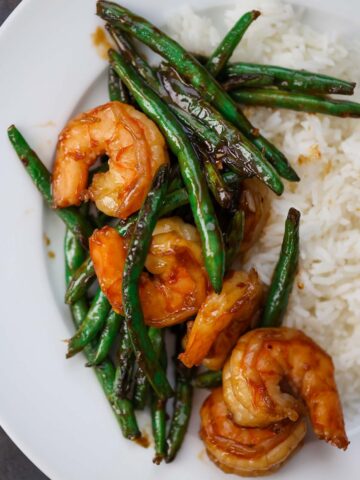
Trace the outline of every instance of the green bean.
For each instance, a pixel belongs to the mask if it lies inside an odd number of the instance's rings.
[[[177,357],[181,350],[181,337],[177,336],[177,346],[174,359],[176,378],[175,394],[173,412],[170,427],[167,438],[167,447],[165,460],[167,464],[173,460],[181,447],[185,436],[191,415],[193,390],[191,382],[193,373],[193,369],[186,368],[177,358]]]
[[[190,82],[204,97],[208,101],[214,105],[224,117],[237,127],[258,147],[257,160],[264,168],[268,167],[261,153],[264,149],[265,157],[277,165],[279,170],[283,164],[284,171],[282,175],[289,175],[289,168],[287,160],[277,148],[260,135],[258,129],[254,128],[232,99],[213,78],[203,65],[199,63],[196,59],[176,42],[144,19],[135,15],[128,10],[114,3],[105,1],[97,1],[97,14],[105,20],[132,35],[168,60],[170,64],[176,68],[180,74]],[[283,187],[277,175],[275,170],[269,170],[269,182],[276,193],[281,194]],[[288,179],[297,181],[299,179],[294,177]]]
[[[222,383],[222,371],[206,371],[196,376],[193,381],[193,385],[198,388],[204,388],[208,389],[215,388],[221,385]]]
[[[203,157],[204,168],[207,181],[209,188],[217,202],[221,207],[225,209],[229,209],[232,203],[232,194],[227,185],[223,179],[218,169],[213,161],[205,154]]]
[[[187,127],[197,135],[201,141],[206,142],[214,148],[214,155],[216,150],[221,150],[224,144],[223,139],[215,130],[215,124],[210,125],[213,128],[209,128],[209,125],[204,124],[195,117],[192,112],[185,110],[185,106],[183,103],[180,108],[176,103],[177,98],[169,98],[174,103],[169,103],[169,107],[172,111],[179,119],[183,125]],[[235,157],[236,161],[236,171],[242,170],[247,165],[243,165],[237,160],[242,157],[239,154]],[[164,79],[162,72],[159,72],[159,76]],[[164,86],[167,83],[163,82]],[[242,173],[247,173],[246,171]]]
[[[204,100],[196,90],[184,82],[174,69],[165,64],[161,64],[159,74],[165,88],[174,103],[191,116],[179,116],[183,122],[190,124],[191,128],[199,135],[201,139],[219,150],[224,149],[224,155],[220,158],[229,168],[242,175],[251,176],[255,175],[278,194],[282,192],[283,186],[273,166],[261,157],[260,162],[258,157],[259,153],[247,138],[220,114],[214,107]],[[288,163],[286,172],[284,162],[274,165],[285,178],[294,178],[295,173]],[[193,117],[205,126],[201,130],[191,117]],[[277,182],[274,188],[274,181],[276,175]]]
[[[67,358],[71,357],[83,349],[89,342],[95,338],[97,334],[101,331],[105,323],[108,314],[110,310],[110,304],[105,296],[100,289],[99,289],[81,326],[73,337],[69,340]]]
[[[229,82],[234,81],[233,86],[236,87],[235,80],[237,76],[243,76],[252,75],[265,78],[269,81],[255,86],[276,86],[282,89],[297,92],[301,92],[315,94],[334,94],[353,95],[356,84],[332,77],[303,70],[297,70],[271,65],[262,65],[250,63],[236,63],[227,66],[224,70],[223,77]],[[244,84],[240,84],[236,86],[241,86]]]
[[[231,266],[233,262],[239,254],[242,241],[244,236],[245,216],[244,212],[241,210],[237,210],[234,214],[230,222],[227,233],[226,238],[226,269],[228,270]]]
[[[238,45],[246,31],[252,23],[260,15],[259,11],[254,10],[244,14],[235,24],[226,35],[212,54],[206,64],[206,69],[215,77],[219,75],[228,62],[235,49]]]
[[[224,247],[221,233],[207,187],[205,179],[202,174],[197,155],[190,141],[176,118],[165,103],[146,85],[133,68],[117,52],[110,50],[109,54],[111,62],[115,69],[146,114],[157,123],[167,140],[169,146],[173,153],[177,156],[185,186],[188,192],[190,206],[201,238],[205,264],[211,284],[216,292],[221,291],[224,271]]]
[[[173,192],[174,191],[183,188],[183,183],[178,163],[174,161],[175,162],[171,162],[171,170],[169,184],[168,190],[168,194]]]
[[[129,333],[126,323],[123,323],[120,342],[119,347],[117,354],[117,363],[118,365],[116,369],[115,379],[113,388],[115,396],[120,397],[124,397],[129,394],[131,383],[132,373],[134,365],[134,356]]]
[[[163,165],[159,169],[155,177],[150,191],[139,213],[138,218],[130,243],[124,268],[122,289],[123,307],[128,328],[137,363],[143,368],[152,387],[159,398],[164,399],[172,395],[172,389],[167,379],[166,375],[157,358],[148,335],[144,320],[138,289],[138,285],[152,237],[152,233],[155,227],[159,212],[168,184],[168,167]]]
[[[129,103],[128,93],[123,83],[122,83],[114,70],[110,64],[108,71],[108,87],[109,97],[110,101],[117,101],[125,103]]]
[[[65,267],[65,279],[67,284],[70,281],[72,274],[82,262],[85,256],[85,252],[80,243],[73,233],[67,228],[64,241]],[[82,297],[77,300],[71,307],[71,311],[74,321],[78,326],[82,323],[86,316],[88,311],[88,303],[86,298]]]
[[[149,388],[150,386],[146,376],[142,368],[138,366],[135,376],[134,388],[132,400],[136,410],[143,410],[148,402],[149,394]]]
[[[228,187],[219,170],[218,165],[222,168],[222,165],[218,157],[219,151],[215,152],[213,145],[206,142],[199,142],[194,130],[185,126],[185,131],[187,131],[188,135],[192,142],[195,150],[197,153],[201,161],[204,168],[205,177],[210,191],[212,194],[216,202],[224,209],[228,209],[231,207],[233,200],[233,193],[232,189]],[[184,202],[185,200],[185,194],[184,196]]]
[[[166,400],[158,398],[152,391],[151,398],[151,409],[152,427],[155,449],[155,455],[152,461],[156,464],[159,465],[165,456],[166,450]],[[159,329],[150,326],[149,331],[149,336],[155,352],[162,366],[166,372],[167,362],[166,351],[163,336],[163,332]]]
[[[244,89],[231,92],[232,97],[239,103],[249,105],[264,106],[274,108],[281,108],[312,113],[319,113],[346,118],[344,117],[360,118],[360,103],[339,100],[302,93],[297,93],[271,89]]]
[[[115,375],[115,369],[110,359],[106,358],[103,362],[94,369],[95,373],[115,415],[125,438],[133,440],[141,436],[131,402],[126,399],[119,400],[112,397],[112,388]],[[65,243],[64,248],[65,252],[66,272],[66,282],[70,281],[72,273],[78,268],[84,257],[84,252],[78,240],[70,230],[67,230],[65,237]],[[76,328],[79,329],[87,314],[87,303],[84,297],[71,306],[72,317]],[[84,348],[84,352],[88,360],[92,359],[95,353],[97,347],[96,343],[92,342]]]
[[[187,192],[185,188],[180,188],[168,194],[165,199],[163,207],[161,208],[160,217],[165,216],[176,209],[189,203],[189,197]]]
[[[152,427],[154,442],[155,455],[152,462],[158,465],[161,463],[165,456],[166,444],[166,412],[165,407],[166,401],[158,398],[152,393],[151,404],[151,411]]]
[[[65,279],[67,284],[71,279],[72,274],[83,261],[86,256],[85,250],[83,248],[80,244],[77,238],[71,230],[67,229],[66,232],[64,242],[64,252],[66,261],[65,264]]]
[[[120,326],[123,320],[122,316],[113,311],[111,311],[107,317],[105,323],[104,327],[99,338],[97,348],[94,356],[87,364],[88,367],[98,365],[106,358],[109,353],[112,346],[119,331]]]
[[[241,74],[234,76],[228,77],[221,82],[222,88],[227,91],[230,91],[236,89],[245,87],[247,88],[268,86],[272,86],[274,81],[274,77],[267,75],[253,74],[249,74],[243,73],[245,74]]]
[[[102,379],[102,384],[107,397],[120,423],[122,431],[124,437],[131,440],[139,439],[142,436],[138,426],[133,406],[130,400],[126,398],[115,398],[113,394],[113,384],[115,376],[115,368],[110,359],[104,361],[98,366],[95,369],[97,376]]]
[[[108,25],[107,23],[106,27],[113,39],[121,55],[125,58],[127,62],[131,64],[139,74],[147,83],[153,90],[159,94],[159,82],[153,70],[147,62],[138,52],[134,47],[127,35],[120,29],[115,26]]]
[[[73,304],[80,298],[84,295],[93,281],[95,276],[95,270],[91,258],[87,257],[74,274],[68,286],[65,296],[65,302],[68,304]]]
[[[245,179],[247,177],[242,177],[235,173],[230,171],[227,171],[222,174],[224,180],[227,184],[229,187],[238,189],[239,187],[239,183]]]
[[[15,151],[33,182],[42,195],[44,200],[50,208],[53,208],[53,200],[51,192],[51,175],[36,153],[30,147],[24,138],[13,124],[8,130],[9,139]],[[77,237],[83,246],[87,248],[88,238],[92,232],[93,228],[91,224],[76,208],[68,207],[69,208],[52,209],[61,219],[65,224]]]
[[[180,207],[185,205],[189,202],[188,198],[188,194],[185,188],[179,188],[168,194],[165,198],[164,204],[161,209],[160,216],[164,216]],[[227,186],[226,189],[232,189],[234,185],[237,189],[239,183],[242,179],[238,175],[232,172],[225,172],[222,176],[223,180]]]
[[[285,225],[285,230],[279,259],[274,271],[267,297],[263,314],[260,324],[261,327],[266,327],[279,326],[285,313],[289,298],[292,289],[298,265],[299,253],[299,232],[300,212],[293,208],[290,208]]]

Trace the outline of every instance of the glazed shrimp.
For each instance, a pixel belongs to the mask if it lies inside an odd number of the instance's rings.
[[[196,228],[186,224],[179,218],[161,219],[154,230],[152,242],[145,264],[147,271],[142,273],[139,286],[140,296],[146,324],[160,328],[182,322],[196,313],[205,299],[208,289],[208,281],[205,269],[203,265],[200,241]],[[108,227],[104,227],[93,234],[89,241],[90,253],[101,289],[107,297],[115,311],[122,313],[122,276],[126,255],[126,240],[118,235],[115,229]]]
[[[265,428],[247,428],[238,426],[233,422],[224,402],[222,388],[218,388],[213,391],[203,404],[200,412],[201,420],[201,426],[200,435],[205,445],[207,453],[210,459],[225,472],[246,476],[257,476],[266,474],[277,470],[292,453],[301,445],[306,432],[306,424],[303,417],[294,422],[285,420]]]
[[[254,177],[253,179],[244,180],[242,183],[242,188],[239,205],[240,209],[244,211],[245,215],[244,235],[242,243],[241,242],[240,252],[243,253],[253,246],[259,238],[268,219],[270,211],[270,204],[269,191],[264,184]]]
[[[127,244],[125,238],[121,237],[113,227],[106,226],[101,229],[95,230],[89,240],[89,245],[90,255],[93,262],[101,290],[108,299],[116,313],[123,313],[122,300],[122,282],[123,272],[127,251]]]
[[[224,281],[222,290],[220,294],[210,293],[202,305],[192,326],[186,342],[186,349],[178,358],[189,368],[202,362],[210,369],[217,370],[221,368],[226,359],[228,354],[237,341],[240,335],[250,326],[251,322],[256,320],[257,314],[261,305],[263,294],[263,288],[256,271],[252,269],[249,273],[241,272],[231,272]]]
[[[145,265],[148,272],[142,275],[140,285],[140,296],[144,308],[145,320],[148,325],[160,328],[182,322],[196,314],[206,297],[209,288],[209,284],[202,257],[200,238],[194,226],[184,223],[179,217],[160,220],[157,224]]]
[[[57,149],[52,184],[54,204],[57,208],[77,205],[89,198],[95,202],[98,209],[110,216],[125,218],[139,209],[150,188],[152,179],[160,165],[169,162],[164,139],[154,122],[133,107],[119,102],[110,102],[79,115],[70,121],[60,134]],[[109,155],[109,171],[95,174],[91,186],[87,190],[88,172],[99,156],[105,154]]]
[[[342,449],[347,449],[348,441],[345,430],[342,409],[334,378],[334,367],[330,356],[311,339],[299,330],[283,327],[279,328],[263,328],[251,331],[240,338],[223,371],[224,400],[236,423],[244,426],[262,427],[287,418],[296,422],[304,411],[304,402],[307,408],[314,430],[318,437]]]

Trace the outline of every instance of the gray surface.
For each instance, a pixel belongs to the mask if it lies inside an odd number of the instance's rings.
[[[38,470],[24,455],[9,438],[0,427],[0,480],[47,480],[47,477]],[[14,8],[19,4],[21,0],[0,0],[0,26]]]

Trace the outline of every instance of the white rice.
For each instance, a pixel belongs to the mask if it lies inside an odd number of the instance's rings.
[[[354,427],[360,411],[360,188],[360,121],[261,108],[247,108],[246,112],[250,119],[268,139],[274,142],[286,155],[303,180],[298,184],[286,184],[286,191],[281,198],[272,198],[271,215],[261,239],[247,256],[247,267],[255,266],[264,281],[268,284],[277,259],[282,239],[285,219],[288,209],[293,206],[301,210],[301,263],[285,321],[286,325],[298,327],[308,333],[331,354],[335,362],[337,379],[347,418]],[[168,23],[168,30],[184,47],[199,53],[210,54],[224,34],[243,13],[256,7],[262,14],[247,32],[233,58],[237,60],[276,64],[297,69],[302,68],[357,81],[360,80],[359,58],[354,45],[350,50],[344,41],[332,31],[324,33],[316,31],[305,24],[302,11],[290,5],[271,0],[241,0],[241,4],[224,12],[223,20],[192,11],[189,7],[183,7]]]

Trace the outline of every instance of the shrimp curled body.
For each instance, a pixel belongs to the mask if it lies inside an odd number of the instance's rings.
[[[231,418],[224,402],[222,388],[218,388],[213,391],[205,401],[201,409],[201,426],[200,435],[205,445],[209,458],[227,473],[233,473],[245,476],[259,476],[277,470],[282,464],[301,444],[306,432],[306,424],[304,418],[300,418],[295,422],[285,420],[265,428],[249,428],[238,426]]]
[[[304,402],[308,410],[313,428],[318,437],[344,450],[349,443],[345,431],[342,409],[334,377],[334,367],[330,356],[311,339],[302,332],[292,328],[281,327],[279,328],[262,328],[250,331],[240,338],[223,370],[224,400],[235,421],[240,425],[251,427],[264,427],[287,418],[295,422],[304,412]]]
[[[115,101],[100,106],[79,115],[70,121],[60,134],[58,142],[52,184],[54,203],[55,207],[66,207],[72,205],[78,205],[85,199],[89,198],[95,202],[98,209],[111,217],[126,218],[140,208],[150,188],[152,179],[160,165],[168,162],[168,156],[164,139],[156,125],[141,112],[137,111],[134,107]],[[96,161],[98,157],[105,154],[109,156],[109,171],[95,174],[91,185],[87,191],[88,173],[89,169]]]

